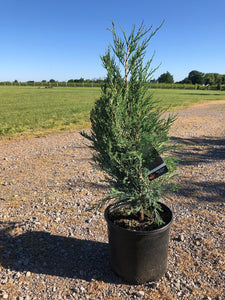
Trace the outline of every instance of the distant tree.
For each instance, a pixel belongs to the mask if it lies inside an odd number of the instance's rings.
[[[221,84],[222,82],[222,77],[223,75],[216,73],[214,73],[215,80],[215,84]]]
[[[184,84],[192,84],[191,80],[187,77],[185,78],[181,81],[177,82],[179,83]]]
[[[204,82],[204,74],[201,72],[194,70],[190,72],[188,76],[188,78],[191,82],[193,84],[203,84]]]
[[[172,75],[167,71],[166,73],[161,74],[159,78],[158,77],[158,82],[161,83],[174,83],[174,80]]]
[[[85,81],[84,78],[81,77],[80,79],[74,79],[74,82],[79,83],[83,83]]]
[[[56,81],[54,79],[50,79],[49,82],[51,83],[55,83]]]
[[[225,75],[222,75],[222,84],[225,84]]]
[[[214,73],[206,73],[204,77],[204,81],[205,85],[211,85],[215,84],[215,78]]]
[[[207,86],[208,84],[211,85],[216,85],[225,83],[225,75],[223,75],[216,73],[206,73],[204,77],[204,82]]]
[[[68,79],[68,83],[74,83],[74,79],[70,79],[69,81]]]
[[[221,90],[222,88],[222,84],[221,86],[222,82],[222,77],[218,79],[217,84],[217,90]]]

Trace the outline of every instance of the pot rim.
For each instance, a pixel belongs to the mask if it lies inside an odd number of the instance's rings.
[[[150,235],[157,234],[166,230],[169,229],[172,224],[173,220],[173,213],[172,209],[168,207],[168,206],[161,202],[158,202],[161,206],[168,210],[171,214],[171,218],[169,222],[162,226],[162,227],[154,229],[147,231],[137,231],[129,229],[124,228],[117,225],[112,222],[109,218],[110,209],[118,207],[125,206],[126,204],[113,203],[107,206],[104,212],[104,216],[106,220],[109,225],[117,230],[123,231],[129,233],[139,235]]]

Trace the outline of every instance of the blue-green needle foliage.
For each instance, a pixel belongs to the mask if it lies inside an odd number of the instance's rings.
[[[106,82],[102,89],[101,97],[96,102],[90,116],[92,127],[91,134],[81,133],[92,142],[92,147],[94,151],[93,159],[99,166],[103,170],[108,174],[108,179],[113,186],[107,200],[114,199],[120,202],[125,202],[128,204],[127,213],[129,214],[134,212],[139,214],[141,220],[146,215],[150,216],[156,225],[160,225],[164,222],[160,216],[161,207],[158,202],[164,193],[168,193],[172,187],[168,180],[172,175],[176,165],[176,159],[169,154],[174,147],[169,141],[169,130],[175,119],[175,115],[170,115],[166,118],[161,117],[164,111],[148,92],[151,75],[154,71],[151,67],[152,58],[144,64],[144,59],[149,42],[162,25],[153,32],[152,27],[148,28],[143,24],[136,30],[134,25],[129,38],[121,27],[122,33],[120,38],[117,34],[112,20],[112,29],[110,29],[113,37],[113,43],[101,59],[107,72],[107,77]],[[168,173],[155,180],[150,181],[148,177],[151,165],[154,160],[154,155],[153,146],[163,158],[169,170]]]

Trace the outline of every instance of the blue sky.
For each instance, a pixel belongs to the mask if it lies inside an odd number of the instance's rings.
[[[159,1],[145,0],[115,0],[111,1],[103,0],[84,1],[68,0],[8,0],[0,2],[0,81],[24,81],[33,80],[37,81],[54,79],[60,81],[84,77],[85,79],[104,78],[106,74],[100,59],[100,55],[104,54],[111,40],[111,33],[106,29],[112,25],[110,19],[114,20],[117,26],[119,22],[128,34],[131,30],[133,24],[140,25],[143,19],[147,26],[153,25],[154,30],[165,19],[164,25],[152,39],[147,52],[147,57],[151,57],[154,51],[157,51],[151,67],[155,67],[162,64],[152,77],[157,78],[168,70],[173,75],[175,82],[184,79],[190,71],[197,70],[205,73],[214,72],[225,74],[225,0],[185,0],[163,0]]]

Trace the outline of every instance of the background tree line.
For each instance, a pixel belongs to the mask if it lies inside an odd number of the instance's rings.
[[[188,84],[213,85],[220,85],[225,84],[225,74],[223,75],[216,73],[205,73],[205,74],[196,70],[192,70],[188,75],[189,76],[180,81],[176,83],[184,84]],[[157,80],[160,83],[174,83],[174,80],[172,75],[168,72],[161,74]]]
[[[175,83],[174,80],[173,75],[169,72],[164,73],[159,76],[158,79],[152,79],[150,87],[153,88],[182,88],[197,89],[195,88],[202,89],[212,89],[225,90],[225,76],[217,73],[204,73],[194,70],[188,74],[188,76],[181,81]],[[0,85],[24,86],[29,86],[52,87],[100,87],[106,79],[99,78],[89,79],[85,79],[82,77],[78,79],[70,79],[67,81],[58,81],[54,79],[38,81],[39,82],[31,80],[24,82],[19,82],[17,79],[12,82],[8,81],[0,82]]]

